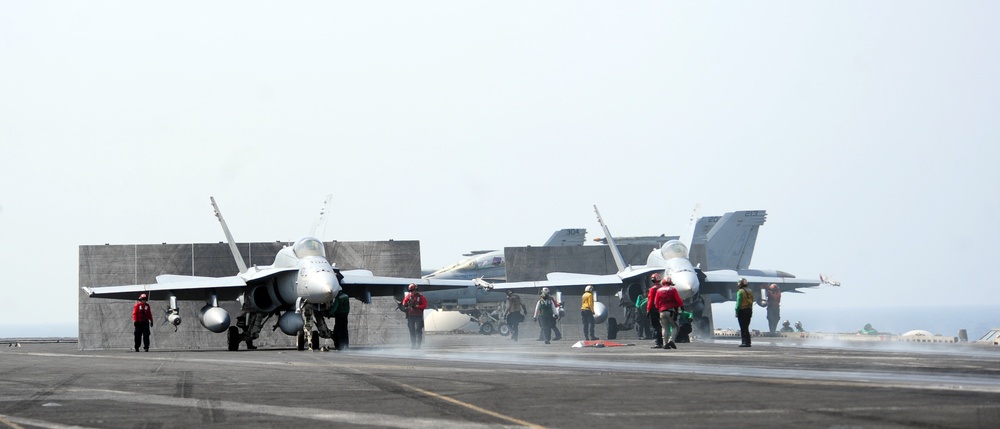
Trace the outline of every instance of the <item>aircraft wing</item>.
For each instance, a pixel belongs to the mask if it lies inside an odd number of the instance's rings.
[[[735,271],[729,270],[720,270],[718,271],[708,271],[703,273],[705,277],[701,282],[700,293],[716,293],[725,295],[727,291],[734,291],[738,288],[737,283],[742,278],[746,278],[752,290],[758,291],[763,287],[776,283],[782,292],[800,292],[796,289],[817,287],[825,283],[819,279],[812,279],[781,276],[753,275],[742,275]]]
[[[637,282],[641,283],[645,277],[654,272],[663,272],[663,267],[637,267],[628,266],[619,273],[605,275],[555,272],[547,274],[547,280],[541,281],[510,282],[492,284],[492,289],[503,290],[509,289],[520,290],[532,290],[536,292],[543,287],[556,288],[563,292],[575,294],[582,294],[586,285],[592,285],[597,293],[603,295],[614,294],[620,291],[623,286]]]
[[[247,284],[241,276],[221,277],[208,277],[169,275],[162,275],[157,277],[157,283],[114,286],[83,287],[84,292],[93,298],[124,299],[133,300],[137,299],[139,294],[146,293],[151,300],[168,298],[168,292],[172,292],[181,300],[201,300],[207,298],[207,291],[214,290],[219,299],[232,300],[237,298]]]
[[[494,290],[506,290],[510,289],[536,292],[544,287],[574,294],[582,294],[586,285],[592,285],[599,294],[613,294],[619,291],[624,283],[623,279],[616,274],[602,275],[563,273],[549,273],[545,281],[533,281],[498,283],[491,285]]]
[[[347,289],[354,287],[364,288],[373,296],[390,296],[405,290],[405,287],[412,283],[417,285],[421,291],[426,291],[446,289],[465,288],[476,285],[473,280],[447,280],[415,278],[390,277],[374,276],[370,270],[349,270],[339,272],[343,277],[341,284]]]

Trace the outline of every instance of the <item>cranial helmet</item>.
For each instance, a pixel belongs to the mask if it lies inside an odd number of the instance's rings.
[[[408,287],[408,291],[417,291],[417,285],[411,283]]]
[[[545,287],[544,286],[541,290],[541,295],[545,296],[549,295],[549,288]]]
[[[669,276],[663,280],[662,283],[664,285],[671,286],[675,285],[674,284],[672,280]]]
[[[586,292],[593,292],[593,286],[591,285],[587,285],[585,289]]]
[[[513,290],[508,289],[506,292],[507,295],[509,296],[513,295]]]
[[[650,279],[654,282],[658,282],[660,281],[661,277],[659,273],[653,273],[650,277]]]
[[[777,289],[777,285],[775,284],[771,284],[768,288],[771,290],[775,290]]]
[[[744,286],[748,284],[748,283],[747,279],[743,278],[741,278],[738,283],[739,286]]]
[[[148,299],[147,295],[144,293],[140,295],[138,299],[140,300],[144,300]]]

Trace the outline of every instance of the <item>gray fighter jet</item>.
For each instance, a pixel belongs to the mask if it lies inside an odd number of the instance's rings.
[[[133,300],[141,293],[146,293],[151,300],[160,299],[170,301],[166,320],[175,326],[181,324],[179,300],[202,300],[206,302],[199,314],[199,322],[207,329],[216,333],[228,332],[228,350],[238,350],[240,342],[246,342],[248,348],[254,348],[251,341],[257,338],[266,321],[273,316],[278,317],[278,326],[283,333],[296,336],[299,350],[304,349],[307,341],[312,349],[318,348],[320,338],[333,338],[333,331],[327,327],[324,316],[341,290],[364,303],[371,303],[371,296],[394,296],[401,298],[410,283],[418,284],[424,290],[447,288],[466,288],[475,283],[465,280],[418,279],[374,276],[369,270],[354,270],[342,271],[333,266],[326,257],[325,246],[320,240],[314,237],[316,224],[311,234],[280,250],[272,265],[247,267],[214,199],[210,199],[228,242],[239,271],[237,275],[221,278],[175,275],[161,275],[156,277],[156,283],[115,286],[87,287],[82,288],[92,298],[101,298]],[[232,326],[232,320],[227,311],[219,306],[219,300],[242,300],[242,311],[237,326]]]
[[[802,279],[782,271],[741,268],[743,259],[749,265],[749,256],[756,238],[756,227],[763,223],[764,210],[735,212],[716,219],[706,219],[704,223],[694,223],[687,243],[672,239],[650,253],[646,265],[626,266],[613,238],[609,242],[618,272],[605,275],[563,273],[557,272],[549,273],[544,281],[497,283],[486,286],[495,289],[508,289],[537,292],[543,287],[581,295],[585,286],[592,285],[597,293],[618,295],[628,302],[633,302],[637,294],[648,288],[651,274],[658,273],[665,277],[670,276],[685,303],[685,308],[695,312],[695,328],[703,332],[712,332],[711,302],[720,302],[734,299],[737,281],[745,277],[753,288],[758,289],[770,284],[777,284],[783,292],[827,284],[824,279]],[[705,260],[717,260],[720,269],[706,270],[693,264],[689,252],[692,241],[703,234],[707,242],[712,243],[715,230],[725,231],[731,219],[740,220],[740,215],[744,219],[754,219],[741,223],[743,227],[750,227],[752,231],[735,241],[742,245],[730,247],[731,252],[719,252],[728,257],[718,256]],[[612,237],[596,206],[595,212],[606,236]],[[609,338],[614,338],[613,324],[609,318]],[[710,248],[707,244],[703,257],[708,257]],[[595,318],[599,320],[608,315],[595,314]]]
[[[445,311],[457,311],[468,316],[480,326],[480,334],[489,335],[498,332],[502,335],[509,335],[509,330],[504,321],[506,294],[473,286],[467,288],[432,291],[422,293],[428,301],[428,308],[434,308]],[[463,256],[472,257],[424,276],[423,279],[442,279],[465,280],[479,279],[489,282],[501,282],[505,280],[505,262],[503,250],[471,251]],[[543,246],[582,246],[585,241],[586,229],[578,228],[560,229],[553,233]]]
[[[490,281],[503,281],[505,277],[505,269],[504,250],[485,250],[473,251],[462,256],[471,257],[423,276],[426,279],[452,279],[469,280],[478,278]],[[542,246],[575,246],[584,245],[586,229],[578,228],[557,230]]]

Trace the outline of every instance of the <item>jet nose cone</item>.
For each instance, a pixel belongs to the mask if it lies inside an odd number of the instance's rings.
[[[309,294],[309,301],[314,303],[325,302],[330,302],[340,291],[340,286],[333,273],[324,271],[316,273],[310,277]]]
[[[698,293],[699,287],[699,282],[695,273],[685,271],[671,274],[671,278],[678,292],[682,299],[686,300]]]

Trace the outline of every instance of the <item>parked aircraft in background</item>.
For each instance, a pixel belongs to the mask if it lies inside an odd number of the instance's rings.
[[[162,299],[170,301],[166,320],[175,326],[180,325],[179,300],[202,300],[206,302],[199,314],[199,322],[207,329],[216,333],[228,332],[228,350],[238,350],[240,342],[246,342],[248,348],[253,348],[252,341],[257,338],[266,321],[273,316],[278,318],[277,325],[284,334],[297,336],[298,349],[303,350],[308,339],[311,348],[318,348],[320,338],[333,338],[333,331],[326,326],[324,312],[329,309],[341,289],[350,296],[368,304],[373,296],[395,296],[401,299],[408,284],[414,283],[429,291],[438,288],[466,288],[474,283],[466,280],[416,279],[374,276],[369,270],[339,270],[330,263],[326,256],[324,243],[314,237],[317,221],[311,233],[279,251],[272,265],[247,267],[214,199],[211,197],[212,206],[221,225],[240,273],[232,276],[220,278],[176,275],[161,275],[156,277],[156,283],[117,286],[83,287],[84,291],[92,298],[103,298],[135,300],[140,293],[146,293],[151,300]],[[232,326],[230,314],[218,304],[220,300],[235,300],[242,299],[242,313],[236,326]]]
[[[625,264],[613,238],[608,241],[618,270],[616,274],[602,275],[563,273],[549,273],[545,281],[498,283],[487,286],[496,289],[510,289],[536,292],[543,287],[581,295],[584,287],[591,284],[598,294],[617,294],[624,303],[634,302],[637,295],[650,286],[650,274],[655,273],[671,277],[687,308],[695,313],[695,329],[704,332],[712,332],[711,303],[734,300],[736,285],[740,278],[746,278],[754,289],[775,283],[785,292],[824,284],[824,279],[800,279],[783,271],[740,268],[744,261],[748,266],[756,236],[756,227],[763,223],[764,210],[730,213],[717,219],[710,218],[699,224],[702,218],[695,222],[686,243],[679,240],[670,240],[649,254],[646,265],[630,266]],[[705,255],[710,255],[715,235],[737,237],[731,245],[717,248],[732,250],[706,260],[718,260],[719,270],[705,270],[692,264],[689,253],[690,243],[704,234]],[[731,234],[726,225],[735,225],[753,230],[745,234]],[[618,328],[615,319],[608,318],[609,338],[615,338]],[[596,206],[595,213],[607,237],[612,237]],[[626,305],[626,311],[631,307]]]
[[[434,308],[445,311],[457,311],[468,316],[480,326],[480,333],[488,335],[498,332],[504,335],[509,334],[504,320],[506,293],[487,290],[473,285],[466,288],[431,291],[423,293],[428,302],[428,308]],[[464,255],[472,257],[424,276],[424,279],[456,279],[465,280],[480,279],[491,282],[501,282],[506,280],[504,250],[474,251]],[[586,229],[572,228],[555,231],[542,246],[579,246],[585,243]],[[434,317],[429,312],[427,317]]]
[[[679,236],[667,236],[662,234],[659,236],[646,236],[624,237],[614,237],[614,240],[617,245],[650,245],[656,247],[662,246],[662,244],[668,241],[679,239]],[[606,245],[610,243],[607,237],[600,237],[592,239],[593,241]]]
[[[422,276],[426,279],[454,279],[469,280],[479,278],[489,281],[502,281],[506,278],[505,269],[504,250],[487,250],[473,251],[463,255],[471,257],[457,263]],[[578,228],[556,230],[542,246],[578,246],[583,245],[585,241],[586,229]]]

